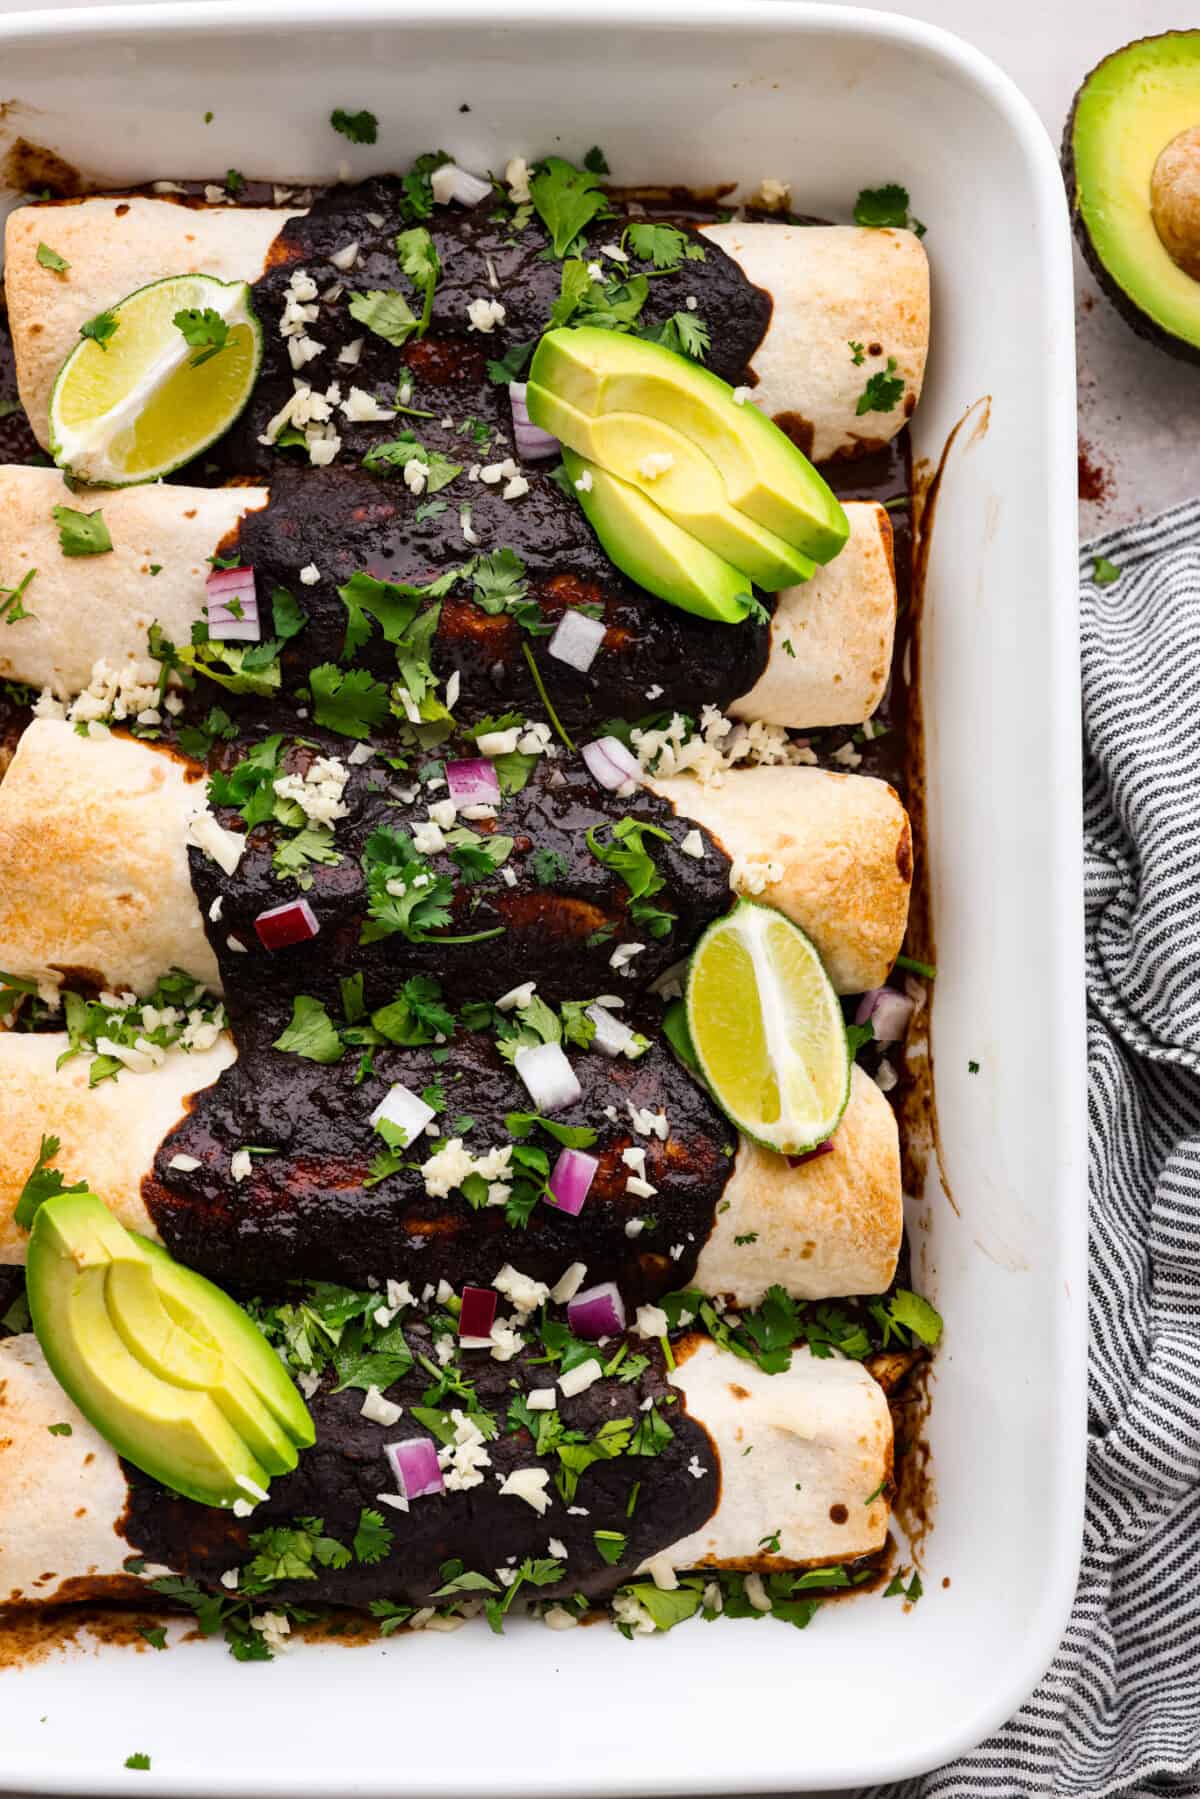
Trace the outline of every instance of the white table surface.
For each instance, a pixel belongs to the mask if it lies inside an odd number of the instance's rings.
[[[1105,492],[1099,501],[1080,500],[1080,530],[1084,538],[1193,496],[1200,487],[1197,419],[1200,414],[1200,368],[1177,361],[1138,339],[1107,305],[1076,251],[1080,437],[1091,465],[1103,472]],[[1131,39],[1195,22],[1177,0],[985,0],[914,0],[898,5],[876,0],[877,9],[917,17],[959,33],[997,61],[1034,102],[1056,146],[1079,79],[1103,56]],[[0,12],[46,11],[59,0],[0,0]],[[83,7],[101,0],[75,0]]]

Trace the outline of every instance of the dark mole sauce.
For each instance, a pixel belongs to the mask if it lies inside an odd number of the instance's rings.
[[[673,1435],[654,1459],[629,1454],[591,1464],[571,1502],[587,1515],[574,1514],[553,1486],[557,1457],[536,1457],[528,1429],[506,1429],[507,1408],[516,1394],[550,1384],[552,1373],[530,1350],[505,1363],[477,1356],[469,1369],[479,1402],[499,1424],[481,1484],[413,1504],[406,1515],[378,1505],[376,1497],[386,1480],[379,1425],[361,1417],[362,1391],[331,1392],[328,1378],[310,1403],[318,1439],[291,1474],[272,1480],[269,1499],[255,1507],[252,1521],[176,1497],[126,1464],[131,1492],[122,1531],[139,1555],[215,1585],[224,1571],[249,1560],[248,1535],[313,1515],[323,1518],[326,1533],[350,1544],[363,1507],[381,1509],[396,1538],[385,1560],[368,1567],[356,1562],[341,1570],[314,1568],[316,1579],[272,1585],[264,1610],[278,1601],[365,1606],[374,1599],[424,1603],[444,1582],[439,1565],[454,1557],[481,1573],[546,1554],[549,1536],[564,1544],[569,1577],[561,1586],[538,1588],[540,1598],[576,1592],[593,1597],[610,1591],[643,1561],[701,1527],[719,1502],[719,1459],[704,1427],[687,1414],[681,1394],[669,1385],[660,1347],[644,1345],[650,1364],[633,1383],[604,1378],[573,1398],[558,1396],[563,1426],[592,1438],[612,1420],[642,1420],[641,1403],[651,1399]],[[500,1496],[498,1478],[532,1466],[549,1472],[551,1504],[543,1516],[519,1496]],[[406,1410],[421,1403],[431,1376],[418,1364],[387,1391]],[[595,1546],[596,1530],[620,1531],[627,1539],[619,1567],[607,1565]],[[423,1324],[406,1331],[410,1350],[433,1359],[433,1343]],[[419,1434],[402,1418],[391,1438]],[[675,1347],[677,1358],[689,1353],[686,1338]],[[455,1401],[450,1397],[439,1405],[448,1414]]]
[[[271,958],[260,949],[252,918],[294,892],[270,871],[271,832],[258,829],[233,879],[193,849],[191,875],[205,919],[220,894],[221,919],[208,922],[240,1055],[162,1145],[144,1191],[158,1229],[179,1258],[242,1294],[306,1275],[361,1284],[382,1275],[485,1284],[503,1261],[552,1282],[572,1259],[587,1261],[589,1281],[615,1276],[631,1305],[688,1282],[730,1170],[728,1126],[660,1042],[640,1062],[573,1056],[584,1095],[562,1118],[597,1128],[600,1169],[583,1214],[570,1220],[541,1203],[523,1231],[506,1225],[502,1206],[473,1212],[459,1192],[435,1201],[411,1170],[365,1190],[362,1175],[381,1142],[364,1122],[391,1080],[446,1086],[444,1124],[461,1114],[476,1120],[464,1141],[474,1155],[508,1141],[503,1114],[533,1103],[486,1036],[458,1036],[444,1065],[427,1050],[376,1050],[374,1075],[356,1085],[357,1055],[324,1067],[272,1050],[299,993],[323,999],[338,1020],[338,977],[363,972],[368,1009],[386,1003],[410,973],[436,973],[451,998],[491,996],[532,977],[547,1000],[622,992],[628,1021],[652,1026],[658,1005],[639,996],[728,902],[728,862],[707,837],[704,863],[680,856],[683,825],[653,796],[603,796],[568,758],[540,760],[524,794],[506,802],[494,828],[514,836],[515,887],[456,888],[454,930],[505,926],[505,936],[474,945],[357,944],[365,903],[359,851],[375,826],[412,824],[445,789],[400,801],[415,777],[370,764],[352,769],[336,868],[315,867],[309,899],[323,926],[317,942]],[[461,675],[460,723],[512,709],[546,717],[523,650],[530,647],[565,728],[585,732],[607,718],[725,706],[752,687],[767,660],[767,626],[720,627],[650,602],[608,563],[578,510],[540,468],[521,465],[532,491],[508,504],[495,486],[459,477],[435,507],[408,493],[399,474],[375,478],[356,466],[369,448],[406,430],[467,469],[514,455],[507,389],[488,380],[487,360],[539,335],[559,290],[560,264],[538,260],[545,241],[536,218],[514,244],[505,225],[443,209],[429,222],[442,264],[430,333],[399,352],[349,319],[345,292],[396,286],[397,182],[385,179],[319,196],[308,216],[285,223],[254,297],[264,328],[264,369],[246,413],[225,439],[177,480],[270,479],[270,504],[247,515],[222,549],[255,566],[260,594],[287,586],[309,617],[282,657],[284,693],[341,652],[347,613],[335,590],[356,571],[421,584],[473,554],[459,510],[484,551],[508,545],[525,560],[529,594],[550,626],[569,605],[600,607],[606,640],[586,676],[546,656],[546,640],[473,606],[462,587],[443,602],[431,660],[438,676]],[[284,1599],[355,1605],[379,1597],[421,1601],[439,1585],[438,1565],[453,1555],[478,1568],[544,1552],[548,1533],[566,1543],[572,1590],[595,1595],[711,1515],[719,1489],[711,1443],[679,1403],[665,1408],[676,1437],[652,1468],[630,1456],[592,1466],[580,1491],[588,1518],[499,1499],[494,1475],[534,1461],[526,1432],[497,1439],[484,1485],[392,1518],[404,1555],[272,1590]],[[333,379],[391,402],[400,382],[416,415],[368,425],[336,420],[344,444],[336,467],[319,472],[258,439],[292,391],[292,371],[277,327],[291,273],[307,266],[325,294],[335,285],[326,258],[355,239],[360,259],[308,331],[328,347],[302,374],[319,392]],[[890,502],[900,615],[892,684],[870,727],[815,730],[806,739],[822,763],[852,740],[862,769],[904,789],[908,692],[901,671],[911,588],[910,458],[907,428],[892,443],[822,469],[840,498]],[[345,1541],[380,1488],[379,1427],[360,1417],[361,1393],[327,1391],[312,1401],[319,1442],[254,1512],[253,1531],[315,1513]],[[771,302],[711,243],[703,260],[651,281],[644,321],[661,321],[695,297],[714,338],[708,366],[737,384],[767,325]],[[127,1537],[142,1554],[209,1581],[246,1558],[247,1523],[174,1497],[132,1468]],[[649,938],[632,980],[608,969],[611,943],[635,934],[625,924],[626,889],[587,852],[585,829],[628,813],[672,828],[672,844],[653,844],[667,886],[655,901],[679,914],[667,940]],[[240,740],[215,752],[228,764],[268,730],[318,743],[292,701],[245,700],[212,690],[189,697],[185,720],[220,702],[236,717]],[[658,1349],[634,1386],[606,1379],[561,1407],[568,1423],[590,1433],[666,1388]],[[469,1372],[484,1405],[502,1415],[513,1389],[550,1383],[526,1352],[507,1365],[475,1357]],[[42,461],[20,410],[0,419],[0,456],[7,461]],[[662,1198],[632,1200],[619,1155],[633,1143],[646,1149],[647,1175]],[[631,1132],[625,1102],[667,1111],[667,1143]],[[19,690],[0,692],[0,759],[27,717]],[[493,334],[467,330],[467,303],[497,296],[507,317]],[[568,872],[547,891],[528,872],[534,847],[558,850]],[[395,679],[394,654],[378,633],[354,658],[379,679]],[[624,1529],[630,1541],[617,1569],[601,1562],[591,1532]],[[246,1143],[272,1149],[239,1185],[228,1175],[231,1153]],[[388,1390],[406,1408],[420,1400],[428,1378],[418,1370]],[[681,222],[714,214],[674,193],[657,208]],[[16,397],[7,332],[0,332],[0,401]],[[671,1220],[630,1240],[624,1223],[659,1210]],[[358,365],[339,365],[337,350],[363,335]],[[313,747],[288,750],[285,766],[302,771]],[[250,183],[242,200],[269,204],[270,190]],[[645,1476],[633,1519],[625,1518],[632,1483]],[[167,1166],[181,1152],[201,1165],[185,1173]],[[313,588],[296,582],[308,562],[321,571]],[[694,1453],[707,1472],[697,1481],[686,1469]],[[341,738],[317,747],[345,759]]]

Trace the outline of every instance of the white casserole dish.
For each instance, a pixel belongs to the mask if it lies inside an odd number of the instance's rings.
[[[915,1277],[946,1315],[929,1436],[939,1510],[926,1546],[925,1600],[911,1612],[875,1597],[826,1609],[806,1633],[745,1621],[630,1644],[605,1627],[560,1635],[536,1626],[410,1637],[355,1651],[309,1645],[267,1667],[241,1667],[217,1643],[154,1654],[69,1654],[0,1675],[0,1786],[9,1791],[267,1794],[738,1792],[856,1785],[915,1773],[967,1749],[1018,1707],[1048,1662],[1066,1619],[1078,1564],[1084,1453],[1085,1255],[1084,1080],[1074,502],[1074,370],[1067,218],[1055,159],[1033,110],[995,67],[958,40],[914,21],[833,6],[694,0],[687,7],[609,0],[603,9],[376,0],[168,3],[0,18],[4,124],[112,183],[236,168],[282,181],[388,169],[437,144],[470,168],[499,164],[511,153],[604,146],[620,181],[791,180],[797,210],[843,218],[859,187],[900,180],[929,226],[935,305],[930,378],[913,426],[917,454],[934,460],[965,407],[990,394],[990,427],[954,450],[943,485],[928,579],[924,668],[933,907],[941,970],[932,1020],[942,1151],[955,1211],[936,1179],[912,1207]],[[372,108],[382,123],[377,147],[352,149],[326,126],[335,105]],[[133,1750],[153,1756],[149,1775],[124,1772]]]

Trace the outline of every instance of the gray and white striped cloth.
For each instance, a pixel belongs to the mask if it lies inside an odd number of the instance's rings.
[[[1109,1795],[1200,1797],[1200,501],[1090,543],[1081,558],[1082,673],[1085,745],[1085,878],[1089,1023],[1090,1347],[1088,1496],[1082,1571],[1069,1627],[1049,1673],[1016,1717],[976,1752],[930,1775],[876,1791],[892,1799],[1107,1799]]]

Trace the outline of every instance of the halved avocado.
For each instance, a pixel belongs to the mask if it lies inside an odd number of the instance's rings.
[[[816,568],[812,559],[728,503],[721,474],[709,456],[679,431],[646,413],[606,412],[593,416],[580,412],[549,390],[538,390],[534,404],[554,435],[593,462],[634,487],[673,521],[718,555],[744,571],[754,584],[771,593],[810,579]]]
[[[219,1289],[177,1263],[162,1249],[124,1229],[95,1194],[62,1193],[40,1206],[28,1247],[27,1286],[32,1323],[52,1371],[79,1409],[118,1452],[168,1487],[203,1503],[226,1506],[265,1487],[270,1477],[296,1467],[298,1449],[315,1441],[311,1417],[277,1356],[245,1313]]]
[[[1098,63],[1078,89],[1064,135],[1063,164],[1077,235],[1084,254],[1104,292],[1136,332],[1185,360],[1200,361],[1200,30],[1170,32],[1130,43]]]
[[[175,1386],[154,1374],[132,1353],[116,1329],[108,1309],[106,1288],[114,1259],[140,1253],[128,1234],[115,1224],[124,1244],[108,1233],[97,1213],[114,1225],[102,1203],[91,1194],[63,1194],[43,1203],[35,1219],[28,1246],[27,1295],[33,1326],[50,1369],[76,1406],[118,1453],[164,1485],[202,1503],[225,1507],[267,1485],[268,1473],[207,1392]]]
[[[290,1437],[215,1342],[207,1347],[169,1315],[155,1282],[155,1272],[148,1260],[116,1259],[109,1266],[105,1300],[113,1325],[131,1353],[154,1374],[174,1385],[206,1392],[271,1475],[282,1474],[297,1466],[298,1452]]]
[[[564,446],[563,461],[587,518],[611,561],[642,588],[684,611],[725,623],[740,623],[749,611],[751,599],[749,578],[682,529],[633,486]],[[591,483],[583,490],[577,483],[587,475]]]
[[[824,480],[787,436],[751,404],[738,405],[729,385],[685,356],[625,333],[583,327],[554,329],[541,337],[530,368],[525,400],[531,420],[589,459],[601,462],[588,425],[604,414],[641,415],[683,436],[714,466],[723,488],[723,502],[815,562],[826,563],[842,549],[850,532],[845,512]],[[617,459],[604,465],[629,482],[646,452],[632,433],[625,449],[618,440],[606,439],[606,453]]]
[[[155,1282],[167,1312],[197,1340],[218,1350],[238,1371],[299,1448],[311,1447],[315,1440],[315,1429],[307,1406],[277,1355],[248,1314],[215,1284],[174,1260],[164,1248],[140,1236],[135,1239],[154,1269]]]

